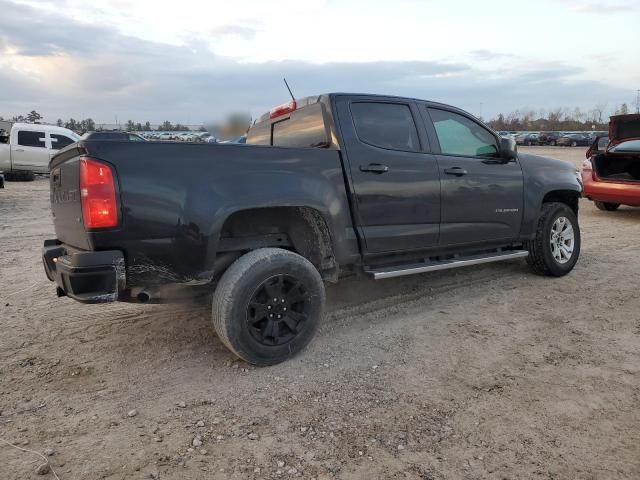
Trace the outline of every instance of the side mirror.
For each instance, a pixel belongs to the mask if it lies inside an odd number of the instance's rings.
[[[500,137],[500,155],[503,160],[507,162],[517,159],[517,145],[515,139],[511,137]]]

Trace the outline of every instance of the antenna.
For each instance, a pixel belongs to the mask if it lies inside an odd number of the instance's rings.
[[[287,82],[286,78],[283,78],[283,80],[287,89],[288,90],[291,97],[294,102],[296,101],[296,100]]]

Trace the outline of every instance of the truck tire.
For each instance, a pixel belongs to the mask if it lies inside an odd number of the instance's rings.
[[[8,172],[4,173],[5,181],[26,182],[35,181],[35,175],[33,172],[25,171],[20,171],[18,172]]]
[[[576,215],[568,205],[561,203],[553,202],[543,204],[538,222],[535,239],[527,242],[528,253],[527,262],[535,272],[540,274],[559,277],[567,274],[573,269],[579,257],[581,242],[579,226]]]
[[[223,274],[214,292],[212,310],[213,325],[221,341],[236,355],[249,363],[262,366],[273,365],[287,360],[305,347],[313,337],[323,317],[325,298],[324,284],[318,271],[306,258],[287,250],[275,248],[262,248],[250,252],[237,259]]]
[[[618,203],[614,203],[604,202],[594,201],[595,205],[599,210],[606,211],[613,211],[617,210],[620,206],[620,204]]]

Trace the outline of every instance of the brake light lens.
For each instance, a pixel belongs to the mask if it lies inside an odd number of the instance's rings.
[[[282,116],[295,111],[297,107],[296,101],[294,99],[293,101],[283,104],[273,108],[270,112],[270,117],[271,119]]]
[[[89,229],[106,228],[112,228],[118,225],[118,215],[114,177],[111,168],[107,165],[94,159],[88,158],[82,158],[80,161],[80,184],[81,202],[84,226]]]
[[[585,171],[590,171],[593,169],[592,162],[588,159],[582,163],[582,170]]]

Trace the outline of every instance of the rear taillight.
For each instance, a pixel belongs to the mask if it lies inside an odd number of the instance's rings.
[[[593,168],[592,163],[590,159],[586,159],[582,164],[582,170],[585,171],[591,171]]]
[[[109,166],[97,160],[85,157],[80,160],[80,183],[81,201],[84,226],[89,229],[106,228],[116,227],[118,223],[118,211],[117,207],[115,183],[113,173]]]

